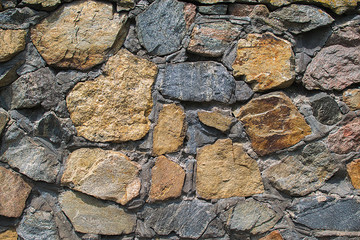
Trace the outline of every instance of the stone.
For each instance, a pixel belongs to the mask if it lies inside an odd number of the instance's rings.
[[[31,191],[32,187],[28,183],[24,181],[22,177],[10,170],[0,166],[0,179],[2,184],[0,186],[0,215],[8,217],[20,217],[25,207],[25,203]]]
[[[62,129],[62,125],[60,121],[57,117],[56,115],[51,112],[44,114],[44,116],[39,120],[35,130],[36,137],[37,136],[49,139],[52,143],[60,143],[63,139],[65,136],[64,129]]]
[[[249,156],[247,154],[244,150],[242,144],[236,143],[233,144],[230,139],[220,139],[211,145],[207,145],[198,150],[197,157],[196,187],[197,193],[201,198],[208,199],[214,199],[234,197],[236,196],[240,197],[249,196],[262,193],[264,189],[260,172],[256,161]]]
[[[61,0],[22,0],[20,4],[21,5],[27,6],[31,7],[35,9],[46,10],[52,10],[56,8],[60,3],[61,5]]]
[[[269,234],[264,237],[259,239],[260,240],[283,240],[283,238],[279,231],[278,230],[274,230],[276,231],[273,231]]]
[[[246,132],[250,138],[253,149],[258,154],[262,156],[291,146],[299,142],[307,135],[311,134],[311,128],[306,122],[304,118],[298,111],[291,99],[281,92],[273,92],[253,99],[234,114],[244,125]]]
[[[5,29],[27,29],[35,25],[39,22],[45,17],[48,15],[44,12],[38,12],[27,7],[23,7],[25,8],[13,8],[0,12],[0,28]]]
[[[203,239],[222,239],[219,237],[223,237],[224,236],[226,232],[225,231],[223,222],[218,218],[216,218],[211,222],[210,222],[206,230],[202,236]]]
[[[198,6],[198,9],[199,13],[203,14],[212,15],[226,15],[227,13],[228,6],[224,4],[216,4],[218,5]]]
[[[22,52],[20,53],[12,59],[7,62],[1,63],[0,64],[0,87],[3,87],[8,85],[15,81],[18,78],[17,71],[25,61],[24,57],[24,52]]]
[[[225,103],[230,103],[234,102],[235,80],[228,72],[224,66],[218,63],[211,61],[205,62],[191,62],[174,64],[170,64],[166,66],[163,76],[160,73],[157,82],[161,94],[167,97],[183,101],[206,102],[215,101]]]
[[[144,59],[135,56],[126,50],[122,49],[115,55],[109,59],[104,68],[104,73],[93,81],[79,82],[68,95],[66,99],[67,107],[71,118],[76,128],[78,137],[79,135],[91,141],[106,142],[118,142],[141,139],[146,135],[150,128],[150,122],[148,118],[152,108],[152,102],[151,89],[157,73],[157,69],[156,65]]]
[[[181,48],[182,41],[189,27],[186,19],[188,14],[185,13],[186,4],[175,0],[157,0],[152,4],[143,12],[139,14],[136,18],[137,29],[138,37],[141,43],[150,54],[161,56],[175,52]],[[195,13],[195,8],[190,11]]]
[[[86,233],[106,235],[115,235],[128,234],[134,231],[136,223],[136,215],[127,213],[117,205],[104,202],[80,193],[70,191],[66,191],[61,194],[59,199],[61,207],[65,214],[69,218],[77,232]]]
[[[0,108],[0,135],[2,132],[9,120],[9,115],[4,109]]]
[[[254,91],[265,91],[276,88],[285,88],[289,86],[293,83],[295,75],[294,58],[290,43],[288,41],[281,39],[270,33],[265,33],[263,34],[249,34],[246,39],[240,39],[238,42],[237,55],[232,67],[234,69],[233,74],[236,77],[245,76],[245,82],[251,83]]]
[[[328,140],[328,145],[330,150],[336,153],[343,154],[344,154],[351,152],[356,152],[360,151],[360,118],[356,118],[351,121],[343,126],[336,132],[329,135]]]
[[[358,0],[342,1],[321,0],[305,0],[305,2],[312,4],[320,4],[325,7],[328,8],[329,8],[337,14],[342,14],[348,11],[349,10],[354,9],[359,1]],[[298,0],[294,0],[291,2],[302,2],[304,1]],[[270,1],[269,0],[266,0],[266,1]],[[271,1],[273,1],[274,0],[270,0]]]
[[[323,93],[324,94],[318,94],[313,97],[312,97],[311,101],[312,111],[313,109],[313,114],[318,121],[323,124],[327,125],[331,125],[335,124],[341,120],[342,118],[341,112],[339,107],[335,100],[327,94]]]
[[[18,235],[15,230],[11,229],[9,230],[8,230],[4,232],[0,233],[0,239],[3,240],[16,240],[18,239]]]
[[[239,35],[241,31],[242,27],[238,25],[233,24],[227,21],[217,21],[211,22],[205,21],[202,23],[196,24],[192,30],[191,37],[187,50],[192,53],[197,54],[208,57],[221,57],[225,51],[230,45]]]
[[[164,156],[159,156],[156,160],[155,165],[152,169],[151,174],[152,172],[151,183],[151,187],[149,195],[149,201],[152,202],[158,201],[162,201],[179,197],[181,195],[182,189],[184,182],[185,176],[185,172],[183,168],[174,162],[168,159]]]
[[[28,43],[25,50],[25,62],[20,68],[16,70],[16,73],[19,75],[23,75],[27,73],[32,72],[45,67],[46,63],[38,52],[35,47],[32,43]]]
[[[355,189],[360,189],[360,159],[357,159],[351,162],[352,163],[347,164],[347,171],[350,178],[351,182]]]
[[[343,101],[348,105],[350,109],[354,111],[359,110],[360,110],[360,89],[349,89],[345,91],[344,90],[343,97]]]
[[[266,5],[258,4],[260,5],[252,5],[239,3],[229,4],[229,8],[228,10],[230,15],[241,17],[252,17],[259,16],[268,17],[269,13],[270,13]]]
[[[332,177],[339,167],[339,165],[326,147],[322,142],[315,142],[307,145],[300,154],[293,156],[286,156],[281,162],[274,165],[265,170],[264,175],[271,183],[275,188],[293,196],[304,196],[318,189],[325,184],[325,181]]]
[[[127,32],[127,14],[123,13],[114,13],[112,4],[90,0],[91,1],[76,1],[62,6],[34,27],[31,31],[31,38],[38,51],[48,64],[63,68],[73,68],[81,70],[87,70],[98,64],[104,62],[110,54],[116,53],[123,43]],[[101,38],[101,43],[97,40]]]
[[[215,110],[210,112],[206,111],[200,111],[197,113],[200,121],[201,122],[206,125],[217,129],[223,132],[228,132],[232,124],[233,117],[226,115],[216,108]]]
[[[5,62],[9,60],[15,56],[17,54],[25,49],[25,37],[28,31],[24,30],[6,30],[0,29],[0,46],[1,44],[0,53],[0,62]]]
[[[71,153],[67,159],[64,173],[61,179],[62,184],[76,190],[101,199],[114,201],[123,205],[127,204],[131,200],[139,195],[141,185],[141,181],[139,175],[140,166],[134,162],[133,162],[125,155],[118,152],[96,148],[92,149],[88,148],[81,148]]]
[[[186,130],[185,117],[185,113],[183,108],[175,104],[168,104],[164,105],[159,115],[156,126],[154,127],[153,138],[153,148],[152,155],[158,156],[167,153],[176,152],[182,146],[185,136]]]
[[[236,81],[235,97],[237,102],[244,102],[250,99],[254,94],[253,90],[248,86],[248,84],[243,81]]]

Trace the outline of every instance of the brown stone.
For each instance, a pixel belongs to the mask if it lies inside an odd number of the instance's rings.
[[[264,189],[259,169],[256,161],[248,156],[244,150],[242,145],[238,143],[234,143],[234,145],[230,139],[220,139],[211,145],[207,145],[198,150],[197,159],[197,172],[196,185],[197,193],[201,198],[208,199],[228,198],[238,196],[250,196],[256,194],[262,193]]]
[[[18,239],[18,235],[16,231],[13,229],[9,229],[11,230],[8,230],[4,232],[0,233],[0,240],[16,240]]]
[[[311,129],[290,99],[284,93],[278,92],[270,93],[254,99],[244,106],[237,112],[235,112],[235,116],[245,125],[245,129],[250,138],[252,146],[257,154],[264,155],[289,147],[297,143],[311,133]]]
[[[357,159],[351,162],[352,163],[347,164],[347,171],[349,175],[351,182],[355,189],[360,189],[360,159]]]
[[[258,240],[283,240],[283,239],[279,231],[278,230],[274,230],[276,231],[273,231],[269,234],[264,237],[263,237]]]
[[[232,123],[232,121],[233,117],[226,115],[218,110],[216,110],[211,112],[203,111],[199,111],[198,114],[199,119],[202,123],[206,125],[217,129],[223,132],[225,132],[229,130]]]
[[[48,10],[52,10],[58,6],[60,3],[61,5],[61,0],[22,0],[21,3],[22,4],[29,5],[38,9]]]
[[[162,110],[160,112],[157,123],[154,129],[153,138],[153,155],[157,156],[160,155],[177,151],[181,146],[183,142],[185,135],[186,130],[185,119],[185,113],[182,107],[178,106],[175,104],[171,104],[167,105],[164,105]]]
[[[350,109],[356,111],[356,110],[360,110],[360,89],[347,89],[343,94],[343,101],[348,105]]]
[[[121,46],[125,38],[127,31],[127,24],[126,26],[127,14],[121,13],[122,14],[114,13],[112,4],[98,1],[88,0],[90,1],[76,1],[62,6],[34,27],[31,32],[31,39],[39,52],[48,64],[64,68],[68,67],[83,70],[89,69],[96,65],[105,61],[108,55],[117,51]]]
[[[111,200],[124,205],[134,198],[138,196],[141,186],[141,181],[138,176],[140,167],[137,163],[133,162],[125,155],[118,152],[107,150],[82,148],[71,153],[66,162],[65,170],[61,180],[62,184],[71,188],[104,200]]]
[[[233,73],[235,77],[245,76],[245,81],[251,83],[254,91],[264,91],[276,88],[285,88],[289,86],[293,83],[295,74],[294,69],[294,59],[291,45],[288,41],[281,39],[270,33],[263,34],[249,34],[247,38],[238,40],[237,55],[232,67],[233,67],[234,71]]]
[[[156,160],[155,166],[152,169],[151,187],[149,197],[149,201],[153,202],[156,201],[161,201],[176,198],[180,196],[184,182],[185,175],[185,171],[179,165],[163,156],[159,156]]]
[[[360,151],[360,118],[355,118],[355,119],[345,125],[345,126],[341,127],[338,131],[334,133],[329,135],[328,140],[329,149],[335,153],[344,154],[351,152],[356,152]]]
[[[4,128],[9,120],[9,115],[4,109],[0,108],[0,134],[1,134]]]
[[[0,29],[0,62],[5,62],[9,60],[17,54],[25,49],[25,39],[27,32],[26,30],[6,30]]]
[[[104,69],[104,75],[100,76],[93,81],[89,81],[78,83],[69,94],[66,100],[71,119],[75,125],[78,135],[92,141],[107,142],[111,141],[118,142],[140,139],[146,135],[150,128],[150,122],[148,118],[153,105],[152,100],[151,89],[157,73],[157,66],[151,62],[133,55],[126,50],[122,49],[115,55],[109,59]]]
[[[241,17],[245,17],[249,16],[250,17],[261,16],[265,17],[269,16],[269,12],[270,13],[266,5],[258,4],[260,5],[252,5],[246,4],[236,3],[234,4],[230,4],[228,10],[229,14],[232,15]]]
[[[0,215],[8,217],[18,217],[22,214],[25,204],[27,198],[31,191],[31,186],[23,180],[21,176],[13,172],[13,171],[0,166],[0,183],[1,181],[0,190]]]

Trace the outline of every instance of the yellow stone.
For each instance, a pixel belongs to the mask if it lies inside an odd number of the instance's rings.
[[[269,234],[264,237],[259,239],[260,240],[283,240],[283,238],[279,231],[278,230],[274,230],[276,231],[273,231]]]
[[[18,238],[17,232],[13,229],[9,229],[11,230],[8,230],[2,233],[0,233],[0,240],[17,240]]]
[[[60,0],[22,0],[23,5],[24,4],[35,5],[39,5],[43,8],[51,8],[51,9],[57,5],[62,3],[61,2]]]
[[[352,184],[353,185],[355,189],[360,189],[360,159],[356,159],[347,165],[347,170],[351,180]]]
[[[343,101],[348,105],[350,109],[356,111],[356,110],[360,110],[360,89],[348,89],[350,90],[346,90],[343,94]]]
[[[203,111],[199,111],[198,114],[199,119],[202,123],[206,125],[217,129],[223,132],[225,132],[229,130],[232,123],[232,119],[234,119],[230,116],[227,116],[217,110],[211,112]]]
[[[9,60],[17,54],[25,49],[25,39],[27,32],[26,30],[6,30],[0,29],[0,62],[4,62]]]

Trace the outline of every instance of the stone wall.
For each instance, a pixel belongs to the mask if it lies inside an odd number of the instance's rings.
[[[185,2],[176,0],[117,0],[107,1],[35,0],[2,0],[0,7],[0,121],[1,140],[0,161],[0,239],[48,240],[183,239],[251,239],[255,240],[340,239],[360,239],[360,13],[359,0],[189,0]]]

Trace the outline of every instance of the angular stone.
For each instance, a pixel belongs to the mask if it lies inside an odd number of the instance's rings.
[[[18,78],[17,71],[21,66],[24,62],[24,52],[23,52],[21,53],[20,53],[12,59],[11,60],[4,63],[0,63],[0,87],[3,87],[8,85],[15,81]]]
[[[233,117],[226,115],[219,110],[217,109],[211,112],[204,111],[200,111],[197,113],[200,121],[204,124],[211,127],[215,128],[223,132],[225,132],[229,130],[232,123]]]
[[[198,11],[203,14],[214,15],[226,15],[227,13],[228,6],[224,4],[219,4],[215,5],[203,6],[198,6]]]
[[[351,182],[355,189],[360,189],[360,159],[356,159],[347,165],[347,171],[349,176],[351,180]]]
[[[269,234],[264,237],[259,239],[260,240],[283,240],[283,238],[279,231],[278,230],[274,230],[276,231],[273,231]]]
[[[25,63],[15,72],[19,75],[23,75],[27,73],[35,71],[41,68],[45,67],[46,63],[38,52],[35,47],[32,43],[28,43],[25,50]]]
[[[2,12],[0,12],[0,28],[5,29],[26,29],[37,24],[42,19],[48,15],[44,12],[38,12],[27,7],[23,7],[25,8],[12,8]]]
[[[162,201],[170,199],[180,197],[181,193],[184,182],[185,172],[182,167],[170,160],[163,156],[161,156],[156,159],[155,165],[152,169],[151,187],[149,195],[149,201],[151,202],[158,201]]]
[[[243,81],[236,81],[236,85],[235,94],[236,101],[241,102],[247,101],[248,100],[252,97],[254,93],[252,89]]]
[[[151,88],[157,73],[157,69],[156,65],[144,59],[135,56],[126,50],[122,49],[115,55],[109,59],[104,68],[104,74],[92,81],[81,82],[76,85],[67,97],[66,101],[70,116],[77,130],[77,134],[91,141],[107,142],[112,141],[117,142],[142,139],[150,129],[150,122],[148,118],[152,108],[152,104]]]
[[[360,151],[360,118],[355,118],[355,119],[345,125],[345,126],[341,127],[338,131],[334,133],[329,135],[328,140],[328,145],[330,150],[336,153],[343,154],[345,154],[353,151],[356,152]]]
[[[11,229],[12,230],[8,230],[4,232],[0,233],[0,239],[3,240],[16,240],[18,239],[18,235],[15,230]]]
[[[228,198],[238,196],[250,196],[256,194],[262,193],[264,189],[260,172],[256,161],[246,154],[242,145],[237,143],[233,144],[230,139],[221,139],[216,141],[213,145],[207,145],[198,150],[197,157],[197,177],[196,181],[197,193],[201,198],[208,199]]]
[[[83,148],[75,151],[70,154],[66,162],[66,167],[60,183],[71,188],[104,200],[111,200],[124,205],[134,198],[138,196],[142,182],[138,176],[139,174],[140,166],[132,161],[125,155],[118,152],[96,148],[92,149],[87,148]]]
[[[60,202],[62,209],[72,223],[76,231],[83,233],[87,233],[107,235],[115,235],[128,234],[134,231],[136,223],[136,215],[127,213],[121,208],[114,204],[109,204],[83,194],[70,191],[66,191],[60,195]]]
[[[23,180],[21,176],[17,174],[10,170],[0,166],[0,182],[2,183],[0,186],[0,215],[8,217],[20,217],[25,207],[25,203],[27,198],[31,191],[31,187],[28,183]]]
[[[28,31],[24,30],[6,30],[0,29],[0,62],[4,62],[9,60],[17,54],[25,49],[25,37]]]
[[[264,91],[276,88],[285,88],[289,86],[293,83],[295,74],[294,69],[294,58],[290,43],[288,41],[281,39],[270,33],[266,33],[261,35],[257,34],[249,34],[246,39],[240,39],[238,43],[237,54],[235,61],[232,66],[234,70],[233,74],[236,77],[245,76],[245,81],[251,83],[254,91]]]
[[[4,128],[9,120],[9,115],[4,109],[0,108],[0,134],[1,134]]]
[[[115,2],[117,5],[117,9],[118,13],[120,11],[128,11],[134,8],[136,4],[134,0],[106,0],[108,1]]]
[[[232,103],[234,100],[235,81],[224,66],[215,62],[210,61],[206,62],[196,62],[188,63],[170,64],[166,66],[163,78],[159,77],[157,82],[159,85],[160,92],[165,96],[183,101],[206,102],[214,101],[226,103]]]
[[[61,0],[22,0],[20,4],[21,5],[23,5],[31,7],[35,9],[48,10],[52,10],[56,8],[60,3],[61,5]]]
[[[122,46],[127,30],[127,24],[126,26],[127,15],[114,13],[112,4],[90,0],[91,1],[77,1],[63,5],[31,30],[31,39],[39,52],[48,64],[65,68],[74,68],[82,70],[87,70],[100,63],[104,62],[109,54],[116,52]]]
[[[229,14],[232,15],[242,17],[252,17],[259,16],[268,17],[269,13],[270,13],[266,5],[261,5],[263,4],[257,5],[252,5],[246,4],[236,3],[234,4],[230,4],[229,7]]]
[[[185,113],[182,107],[175,104],[171,104],[167,105],[164,105],[159,115],[156,126],[154,127],[153,138],[153,149],[152,154],[156,156],[177,151],[182,146],[186,131],[185,118]]]
[[[313,110],[313,114],[318,121],[323,124],[328,125],[332,125],[338,122],[342,119],[342,117],[339,106],[333,98],[326,94],[318,94],[311,98],[311,105]]]
[[[347,89],[343,94],[343,101],[348,105],[350,109],[356,111],[356,110],[360,110],[360,89]]]
[[[257,154],[264,155],[289,147],[299,142],[307,135],[311,134],[311,128],[306,122],[304,118],[298,111],[291,99],[281,92],[276,92],[274,93],[270,93],[254,99],[241,108],[235,115],[244,125],[246,131],[250,138],[252,146]]]

